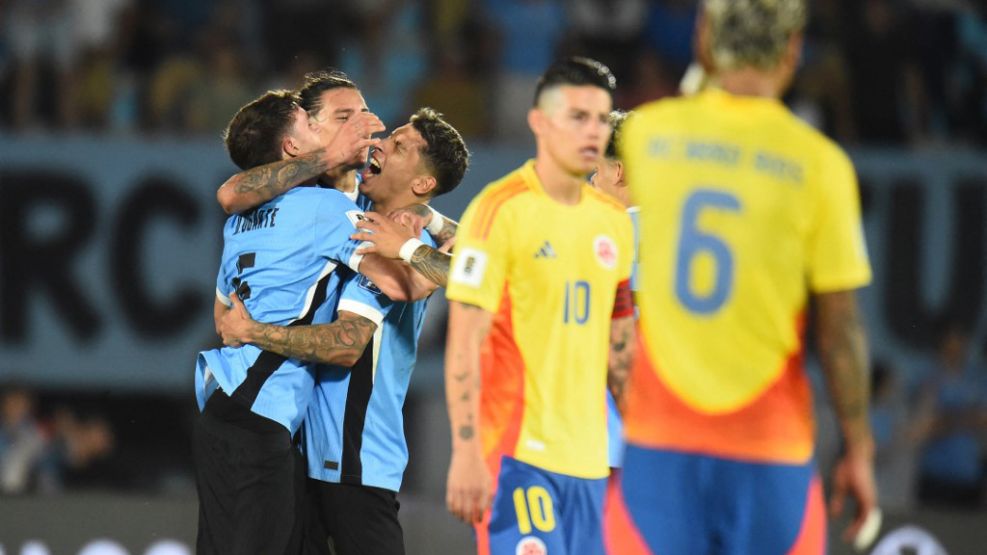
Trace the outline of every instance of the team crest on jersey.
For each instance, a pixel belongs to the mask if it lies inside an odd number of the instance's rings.
[[[367,277],[361,274],[359,277],[358,286],[363,289],[367,290],[376,295],[381,295],[382,291]]]
[[[516,547],[516,555],[547,555],[548,553],[546,544],[540,539],[534,536],[526,536],[520,540]]]
[[[605,235],[599,235],[594,240],[594,252],[597,260],[604,268],[609,270],[615,268],[617,264],[618,252],[616,244],[613,239]]]
[[[359,210],[350,210],[346,212],[346,216],[354,227],[358,227],[358,222],[365,219],[363,211]]]

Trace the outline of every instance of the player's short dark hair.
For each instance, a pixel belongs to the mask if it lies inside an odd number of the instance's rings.
[[[297,96],[294,92],[286,90],[269,91],[242,107],[234,116],[224,132],[223,137],[227,150],[232,161],[243,170],[281,160],[281,142],[291,127],[295,113],[299,105]]]
[[[595,86],[605,90],[612,96],[616,88],[616,79],[608,67],[600,62],[589,58],[575,56],[554,62],[542,75],[537,82],[533,105],[537,106],[542,95],[546,91],[563,85],[580,86]]]
[[[416,131],[420,134],[427,144],[422,153],[428,168],[432,171],[437,183],[434,196],[447,193],[456,188],[461,181],[468,167],[470,154],[462,137],[456,129],[442,118],[442,114],[431,108],[422,107],[411,116],[410,122]]]
[[[609,115],[609,120],[612,130],[611,136],[605,151],[605,156],[610,159],[618,159],[618,154],[617,149],[619,142],[623,124],[628,116],[627,112],[619,110],[613,110]]]
[[[342,71],[332,68],[308,73],[304,76],[304,83],[298,92],[302,108],[310,114],[315,114],[322,106],[322,96],[324,92],[338,88],[347,88],[358,90],[356,84]]]

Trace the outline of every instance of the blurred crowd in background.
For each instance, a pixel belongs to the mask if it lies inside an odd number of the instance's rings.
[[[430,105],[445,113],[467,137],[506,140],[528,136],[520,108],[529,104],[531,83],[557,54],[590,53],[612,67],[620,85],[617,106],[626,109],[676,92],[679,80],[691,59],[696,0],[372,0],[357,2],[314,0],[5,0],[0,8],[0,123],[19,132],[49,129],[217,135],[238,107],[265,88],[297,86],[303,73],[330,65],[343,68],[359,83],[371,107],[387,123],[402,121],[414,106]],[[919,145],[987,142],[987,3],[975,0],[813,0],[802,70],[788,101],[798,113],[845,144]]]
[[[618,78],[617,107],[628,109],[646,101],[676,94],[680,78],[691,60],[696,0],[366,0],[359,2],[315,0],[1,0],[0,15],[0,134],[69,133],[219,136],[235,110],[265,89],[298,86],[304,73],[328,66],[342,67],[359,84],[371,108],[392,128],[419,105],[438,108],[470,140],[498,142],[530,140],[523,118],[536,78],[557,54],[590,54],[611,66]],[[814,0],[802,69],[787,101],[797,113],[844,144],[908,148],[987,146],[987,1],[934,0]],[[115,414],[103,414],[101,398],[82,403],[67,394],[42,394],[0,379],[0,494],[46,493],[88,487],[165,491],[192,488],[185,433],[192,411],[153,398],[117,400]],[[872,416],[878,447],[878,466],[884,503],[905,508],[918,504],[981,508],[987,506],[987,347],[971,343],[971,330],[945,322],[937,350],[905,369],[875,361]]]

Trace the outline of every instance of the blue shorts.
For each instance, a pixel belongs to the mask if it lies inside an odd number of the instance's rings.
[[[583,479],[550,472],[505,456],[501,461],[492,508],[487,518],[477,528],[478,550],[480,554],[503,555],[604,555],[602,529],[603,504],[607,479]]]
[[[641,448],[628,443],[625,453],[621,491],[631,522],[650,552],[657,555],[716,553],[724,555],[756,554],[761,555],[823,555],[826,549],[826,528],[822,489],[812,462],[802,465],[752,463],[694,454]]]

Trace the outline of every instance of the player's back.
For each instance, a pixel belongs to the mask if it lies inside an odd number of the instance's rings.
[[[284,325],[328,322],[318,317],[333,313],[340,282],[334,268],[342,264],[357,265],[358,257],[352,256],[357,243],[350,239],[358,209],[338,191],[309,187],[294,189],[245,214],[230,216],[224,228],[224,250],[216,286],[217,299],[228,302],[229,293],[236,291],[253,318],[261,322]],[[197,392],[201,406],[215,385],[256,412],[284,424],[292,433],[298,427],[312,392],[312,376],[307,364],[246,345],[240,348],[226,348],[200,353]]]
[[[804,460],[812,452],[811,398],[801,364],[801,330],[809,292],[856,288],[870,278],[860,226],[856,182],[849,160],[837,146],[795,118],[778,100],[736,96],[714,89],[693,97],[659,102],[642,107],[625,127],[623,149],[632,193],[641,210],[640,293],[643,363],[651,372],[635,372],[627,437],[662,446],[778,460]],[[739,435],[733,446],[721,446],[721,433]],[[718,416],[720,420],[704,420],[702,416]]]

